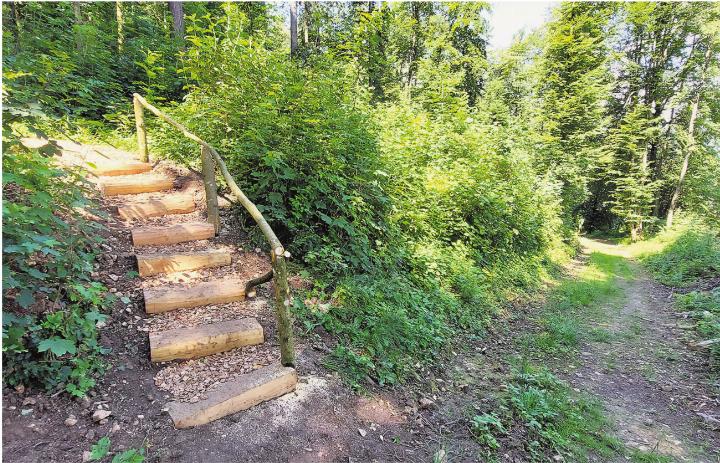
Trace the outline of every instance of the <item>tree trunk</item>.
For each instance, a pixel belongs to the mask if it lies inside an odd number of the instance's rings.
[[[689,160],[695,144],[694,131],[696,121],[699,110],[699,106],[706,72],[712,50],[712,45],[709,45],[705,53],[700,85],[697,91],[697,94],[693,102],[690,118],[688,125],[688,141],[685,154],[676,186],[672,196],[668,210],[666,221],[666,227],[671,227],[673,223],[675,211],[677,207],[681,193],[684,181],[689,165]]]
[[[72,6],[76,24],[82,24],[83,22],[82,12],[81,7],[81,2],[72,2]]]
[[[296,1],[290,1],[289,7],[290,9],[290,51],[291,57],[295,55],[297,47],[297,6]]]
[[[631,235],[631,242],[635,242],[638,241],[641,235],[641,232],[637,224],[632,224],[631,227],[630,231]]]
[[[116,0],[116,11],[117,33],[117,48],[118,54],[122,54],[123,50],[124,42],[124,23],[122,13],[121,0]]]
[[[305,0],[303,3],[304,10],[303,31],[303,43],[306,48],[309,44],[309,30],[311,22],[311,3]]]
[[[420,23],[420,5],[416,2],[411,2],[410,4],[411,12],[414,22],[412,26],[412,37],[410,61],[408,67],[407,86],[411,86],[414,78],[417,67],[417,63],[416,61],[419,57],[419,45]]]
[[[82,13],[81,4],[80,2],[72,2],[72,6],[75,20],[74,23],[76,25],[83,25],[84,21]],[[77,33],[75,36],[76,45],[76,49],[79,54],[83,47],[82,37]]]
[[[692,151],[694,148],[694,130],[695,122],[697,117],[700,98],[700,93],[699,91],[693,103],[690,119],[688,127],[688,142],[685,155],[682,164],[678,180],[671,199],[667,214],[666,223],[666,227],[671,227],[673,223],[675,210],[677,206],[680,196],[683,183],[688,169],[690,156]]]
[[[175,37],[179,40],[183,40],[185,35],[184,15],[182,2],[178,1],[169,1],[168,3],[173,19],[173,29]]]
[[[13,17],[13,23],[15,31],[15,52],[16,54],[20,51],[21,47],[21,43],[22,25],[20,17],[20,13],[19,9],[20,5],[19,2],[14,1],[10,3],[11,12]]]

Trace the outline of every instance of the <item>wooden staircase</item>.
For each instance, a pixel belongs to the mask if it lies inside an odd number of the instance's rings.
[[[153,218],[193,213],[197,208],[194,197],[185,193],[173,193],[175,179],[154,173],[149,163],[113,160],[93,167],[92,172],[99,177],[98,184],[104,196],[131,195],[162,192],[162,198],[149,201],[137,201],[129,196],[125,205],[118,207],[118,213],[123,220],[139,223],[131,229],[132,241],[135,248],[139,274],[141,278],[187,271],[228,266],[233,262],[230,252],[210,248],[216,233],[215,225],[207,222],[182,222],[161,226],[143,226],[140,222]],[[173,402],[167,407],[176,427],[181,428],[196,426],[251,407],[294,390],[298,376],[293,368],[276,365],[269,365],[226,381],[209,392],[207,398],[193,403]],[[264,331],[257,319],[245,317],[196,326],[172,329],[149,333],[151,362],[160,362],[193,359],[231,350],[239,347],[264,344]],[[151,314],[244,300],[251,291],[247,281],[231,276],[187,287],[174,285],[144,289],[145,312]],[[207,250],[188,252],[156,252],[158,247],[209,239]],[[153,247],[154,252],[142,252],[143,247]]]

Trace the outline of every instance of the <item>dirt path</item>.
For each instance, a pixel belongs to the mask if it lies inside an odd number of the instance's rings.
[[[100,200],[107,217],[103,220],[104,253],[95,265],[93,277],[105,284],[119,299],[113,307],[105,307],[109,318],[100,332],[102,344],[112,350],[106,358],[108,370],[88,397],[74,400],[66,394],[49,395],[30,387],[3,390],[3,462],[80,462],[92,445],[105,436],[110,437],[112,453],[131,448],[144,448],[148,462],[283,462],[388,461],[389,455],[402,461],[425,461],[413,447],[411,434],[406,424],[411,417],[397,398],[381,391],[363,396],[356,395],[334,374],[324,369],[321,362],[328,346],[315,346],[300,340],[298,347],[297,369],[300,379],[295,391],[280,398],[193,429],[176,430],[167,412],[167,404],[173,397],[198,395],[248,364],[271,361],[257,356],[263,351],[240,348],[196,361],[178,362],[165,367],[150,362],[147,331],[171,327],[180,322],[218,321],[224,317],[249,314],[261,320],[274,354],[274,316],[268,300],[272,291],[269,285],[259,286],[257,299],[189,310],[179,310],[162,317],[149,318],[143,307],[143,289],[150,286],[217,278],[223,271],[250,278],[263,274],[267,264],[250,243],[234,213],[228,208],[221,211],[223,231],[212,243],[233,250],[238,260],[228,268],[184,272],[142,280],[136,278],[137,268],[129,231],[131,225],[118,218],[117,208],[126,198],[112,197]],[[162,162],[154,168],[173,175],[183,191],[199,190],[197,176],[166,162]],[[112,149],[63,142],[64,154],[71,158]],[[185,221],[202,220],[202,210],[185,215],[150,219],[147,223],[162,225],[168,220]],[[94,411],[101,409],[112,412],[108,418],[97,423],[92,417]],[[175,246],[184,250],[192,249],[193,243]],[[144,199],[157,199],[155,194],[143,194]]]
[[[296,391],[281,398],[194,429],[175,430],[165,408],[170,392],[156,386],[159,367],[150,363],[146,330],[150,329],[142,305],[142,288],[136,279],[118,278],[136,270],[127,226],[113,219],[112,202],[105,202],[108,215],[104,261],[98,264],[98,277],[120,297],[126,296],[130,302],[106,308],[111,318],[102,332],[102,344],[113,348],[107,359],[110,369],[88,399],[72,400],[63,394],[52,397],[31,388],[3,391],[3,455],[8,462],[81,462],[84,451],[104,436],[110,436],[112,452],[143,446],[150,462],[389,462],[446,461],[450,463],[483,461],[482,448],[469,431],[468,416],[479,405],[490,405],[510,373],[507,358],[520,352],[516,338],[531,329],[531,320],[538,308],[530,306],[515,307],[507,314],[511,319],[494,321],[485,339],[460,340],[430,369],[418,369],[419,383],[393,390],[372,389],[362,396],[352,393],[337,376],[321,366],[329,346],[311,336],[300,344],[297,369],[301,378]],[[609,343],[593,343],[583,348],[579,367],[566,378],[576,387],[600,396],[617,425],[618,436],[629,446],[670,455],[673,460],[700,462],[720,462],[720,435],[716,419],[720,419],[720,404],[709,383],[707,364],[702,354],[689,350],[683,342],[682,320],[673,315],[668,289],[650,281],[635,264],[631,264],[636,279],[619,281],[628,297],[620,309],[608,308],[607,329],[613,333]],[[506,439],[496,461],[527,462],[526,435],[518,434]],[[621,253],[622,248],[597,242],[587,242],[588,252]],[[108,423],[95,423],[90,416],[98,407],[113,411]],[[189,370],[171,382],[202,386]],[[230,210],[224,210],[222,219],[234,233],[240,229]],[[240,232],[229,237],[230,244],[251,248]],[[259,290],[258,300],[268,299],[270,287]],[[77,421],[66,425],[69,416]]]
[[[702,353],[689,349],[685,339],[689,332],[683,329],[683,320],[672,309],[671,290],[651,280],[637,263],[627,260],[634,278],[617,280],[625,292],[625,299],[619,310],[608,308],[607,328],[612,334],[609,342],[594,342],[584,348],[581,357],[581,365],[570,378],[571,383],[598,396],[604,403],[610,418],[617,424],[617,436],[629,447],[665,455],[672,461],[713,462],[720,461],[720,406],[717,390],[713,391],[707,359]],[[626,251],[621,247],[595,241],[584,240],[585,252],[596,252],[628,258]]]

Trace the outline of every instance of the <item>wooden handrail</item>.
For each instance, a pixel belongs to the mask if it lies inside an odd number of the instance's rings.
[[[286,261],[290,256],[256,205],[251,201],[247,197],[239,187],[230,173],[225,162],[212,146],[191,132],[187,128],[164,113],[145,100],[141,95],[134,93],[133,97],[139,150],[142,159],[148,161],[148,155],[143,110],[145,108],[180,131],[185,137],[200,144],[203,163],[203,179],[206,190],[206,197],[208,201],[208,220],[217,227],[217,207],[216,186],[214,182],[214,165],[210,171],[209,158],[205,153],[210,153],[230,189],[237,200],[247,211],[255,221],[271,247],[271,258],[275,283],[275,310],[278,323],[278,332],[281,351],[281,363],[286,366],[294,366],[294,340],[292,326],[292,318],[289,311],[291,300],[287,275]],[[214,196],[215,212],[211,210]]]

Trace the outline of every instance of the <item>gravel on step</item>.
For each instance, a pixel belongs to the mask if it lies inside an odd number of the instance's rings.
[[[169,392],[175,400],[186,402],[195,402],[207,398],[207,393],[224,382],[242,374],[246,374],[275,362],[279,362],[279,347],[267,344],[243,347],[201,358],[173,364],[163,369],[155,375],[155,384],[159,389]]]

